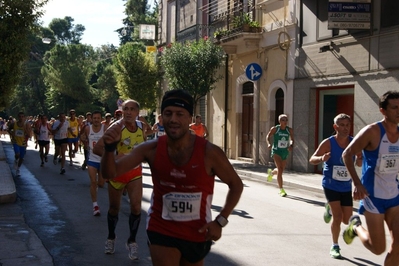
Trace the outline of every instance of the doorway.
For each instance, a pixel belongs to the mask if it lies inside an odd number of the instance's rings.
[[[243,109],[242,116],[242,138],[241,157],[252,158],[253,155],[252,151],[253,147],[253,116],[254,110],[253,112],[254,104],[254,98],[251,94],[250,96],[246,96],[242,97],[242,111]]]
[[[319,89],[317,92],[317,99],[318,105],[316,108],[316,124],[315,141],[316,139],[315,147],[317,147],[322,140],[327,138],[331,136],[335,133],[333,126],[335,116],[341,113],[345,113],[351,117],[351,126],[350,135],[354,136],[353,135],[354,113],[354,87],[347,87],[343,88],[337,88]],[[323,165],[319,164],[316,171],[321,173]]]

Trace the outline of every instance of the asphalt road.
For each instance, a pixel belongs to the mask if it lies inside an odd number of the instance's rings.
[[[104,245],[107,235],[107,225],[106,214],[108,206],[107,190],[103,188],[98,190],[98,200],[102,213],[101,217],[93,217],[89,190],[89,182],[88,173],[80,168],[84,156],[77,154],[73,166],[66,165],[66,175],[59,175],[59,165],[52,165],[52,155],[45,167],[41,167],[38,153],[31,142],[21,172],[21,177],[16,178],[16,184],[21,206],[27,223],[36,233],[53,258],[55,265],[152,265],[146,244],[145,227],[145,219],[152,188],[150,173],[148,167],[144,166],[144,189],[142,205],[143,210],[138,239],[140,260],[133,262],[129,260],[124,246],[128,236],[128,219],[130,211],[127,197],[123,197],[117,232],[117,241],[115,255],[104,255]],[[324,223],[322,218],[324,201],[324,195],[300,189],[290,188],[289,196],[282,198],[278,195],[275,187],[251,180],[244,180],[245,188],[240,202],[229,219],[230,223],[223,230],[223,237],[213,245],[212,250],[205,260],[205,265],[310,265],[382,265],[386,253],[380,256],[373,255],[362,246],[359,239],[355,239],[352,245],[348,246],[340,239],[342,260],[335,260],[329,257],[329,251],[331,244],[330,225]],[[212,208],[215,217],[224,203],[227,187],[217,179]],[[10,144],[3,144],[8,159],[14,155]]]

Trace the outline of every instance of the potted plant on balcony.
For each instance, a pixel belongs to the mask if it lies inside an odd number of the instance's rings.
[[[236,29],[242,29],[242,31],[246,32],[250,32],[250,25],[249,27],[251,20],[252,22],[250,15],[248,14],[243,14],[241,15],[235,16],[233,20],[233,27]]]
[[[215,37],[218,41],[219,40],[223,37],[228,35],[229,33],[230,32],[226,29],[218,29],[220,30],[216,30],[214,33],[214,39]]]
[[[251,31],[250,26],[250,22],[251,24],[252,20],[249,14],[247,13],[245,14],[243,14],[242,19],[242,28],[244,32],[249,32]]]
[[[216,30],[214,33],[214,38],[217,38],[215,39],[220,40],[222,36],[222,30]]]
[[[251,21],[249,24],[251,31],[252,32],[258,33],[261,32],[262,29],[258,21]]]

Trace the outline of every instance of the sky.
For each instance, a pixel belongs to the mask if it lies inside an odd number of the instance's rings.
[[[125,1],[119,0],[50,0],[44,7],[45,15],[41,18],[44,27],[47,27],[53,18],[63,18],[68,15],[74,19],[74,24],[81,24],[86,28],[82,37],[81,43],[85,44],[89,44],[95,47],[99,47],[104,44],[112,44],[119,47],[119,40],[117,32],[115,30],[122,27],[123,25],[122,21],[125,16],[124,11],[124,5]]]

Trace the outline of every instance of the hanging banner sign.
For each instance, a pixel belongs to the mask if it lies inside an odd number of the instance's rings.
[[[140,24],[139,27],[139,38],[145,40],[155,40],[155,25]]]
[[[344,30],[353,29],[370,29],[371,21],[371,0],[364,0],[360,2],[353,0],[330,0],[328,6],[328,29],[340,29]]]

